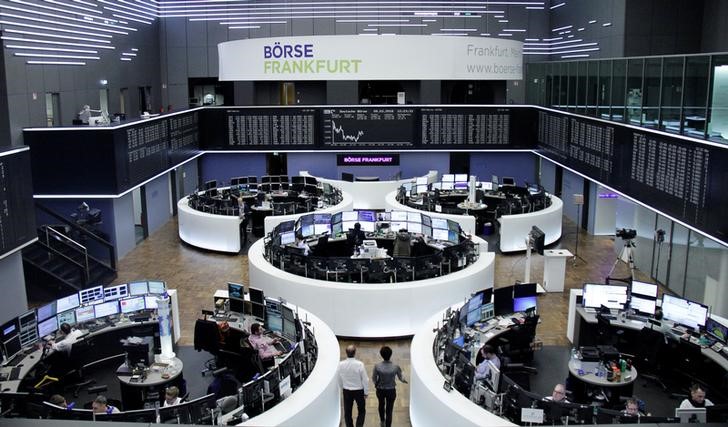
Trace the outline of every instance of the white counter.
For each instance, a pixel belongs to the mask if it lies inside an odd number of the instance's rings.
[[[545,246],[553,243],[560,239],[562,231],[562,216],[563,204],[562,200],[550,194],[551,205],[545,209],[530,213],[511,215],[503,215],[498,220],[500,223],[500,252],[526,251],[526,239],[533,226],[536,226],[545,233]]]
[[[252,418],[239,425],[246,426],[308,426],[339,427],[341,415],[337,372],[340,351],[338,342],[332,330],[318,317],[299,308],[299,317],[310,322],[318,348],[318,357],[314,368],[309,376],[300,387],[293,392],[290,396],[262,414]]]
[[[488,427],[511,426],[517,425],[501,418],[479,406],[454,389],[448,392],[444,390],[443,385],[445,379],[436,365],[433,354],[433,345],[437,333],[432,330],[442,325],[443,311],[425,320],[418,328],[411,344],[410,356],[411,360],[410,401],[410,419],[413,427],[439,427],[443,426],[474,427]]]
[[[374,181],[370,182],[364,181],[358,181],[352,182],[316,177],[319,182],[327,183],[348,193],[356,196],[353,207],[355,209],[385,209],[384,201],[387,194],[396,190],[405,183],[410,183],[416,180],[416,178],[411,178],[393,181]],[[437,181],[438,171],[429,171],[426,176],[429,183]],[[307,176],[312,176],[306,171],[300,171],[298,175]]]
[[[423,213],[433,218],[439,218],[448,219],[457,222],[460,226],[462,230],[469,234],[474,235],[476,234],[476,219],[473,215],[446,214],[417,209],[400,203],[396,200],[397,191],[392,192],[387,194],[385,200],[386,210],[399,210]]]
[[[427,318],[436,312],[465,299],[472,293],[479,290],[494,287],[494,252],[481,252],[478,260],[467,268],[441,277],[410,282],[388,283],[343,283],[313,279],[287,273],[271,265],[263,256],[263,243],[261,239],[253,244],[248,252],[250,285],[259,288],[272,297],[282,297],[314,313],[329,325],[337,336],[368,338],[392,337],[413,335]],[[485,246],[486,242],[474,236],[473,241]]]
[[[189,207],[187,196],[178,201],[178,230],[180,239],[193,246],[216,251],[236,253],[240,251],[240,236],[239,227],[240,221],[237,215],[218,215],[199,211]]]
[[[288,215],[280,215],[276,216],[272,215],[265,217],[264,222],[264,231],[266,235],[272,231],[279,224],[286,221],[298,219],[300,216],[315,213],[334,213],[353,210],[354,204],[351,194],[345,191],[342,191],[342,201],[336,205],[321,209],[318,209],[314,212],[300,213]]]

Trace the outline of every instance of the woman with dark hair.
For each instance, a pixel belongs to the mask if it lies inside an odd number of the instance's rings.
[[[397,377],[403,383],[407,383],[404,377],[400,366],[391,362],[392,350],[389,346],[384,346],[379,350],[383,361],[375,365],[372,378],[376,389],[376,393],[378,400],[378,407],[381,427],[391,427],[392,423],[392,415],[394,402],[396,398],[396,387],[395,378]]]

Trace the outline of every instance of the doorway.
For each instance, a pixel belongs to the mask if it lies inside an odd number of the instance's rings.
[[[146,201],[145,187],[141,186],[132,191],[132,199],[134,215],[135,242],[137,245],[148,237],[148,231]]]
[[[268,153],[266,156],[266,169],[268,175],[288,175],[287,168],[287,157],[286,153],[279,153],[276,152],[272,153]]]

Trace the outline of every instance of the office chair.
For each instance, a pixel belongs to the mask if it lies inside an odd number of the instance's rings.
[[[366,258],[362,259],[353,259],[347,260],[347,268],[350,273],[350,281],[355,282],[361,283],[365,283],[365,273],[369,272],[370,259]]]
[[[319,237],[316,245],[313,251],[316,255],[316,256],[320,256],[324,257],[328,256],[328,247],[329,235],[325,234]]]
[[[392,281],[392,273],[394,269],[393,263],[394,261],[390,259],[375,259],[370,262],[369,266],[368,277],[367,282],[372,283],[387,283]]]
[[[328,280],[327,277],[328,270],[327,267],[327,258],[310,256],[306,258],[307,270],[309,277],[320,280]]]
[[[433,255],[417,257],[415,263],[415,280],[422,280],[437,277],[442,275],[442,254],[438,253]]]
[[[639,338],[640,345],[635,363],[638,367],[640,376],[651,381],[660,386],[663,390],[667,390],[667,387],[660,378],[660,374],[662,369],[660,354],[665,348],[665,337],[663,333],[649,327],[645,327],[640,331]],[[642,386],[647,387],[648,381]]]
[[[330,280],[330,275],[333,274],[334,276],[334,281],[348,281],[348,275],[350,271],[347,267],[347,262],[351,258],[343,257],[332,257],[327,259],[327,265],[326,280]]]
[[[394,257],[395,267],[394,275],[395,282],[415,281],[415,258],[411,257]]]
[[[621,330],[612,331],[611,321],[601,313],[597,313],[597,345],[611,345],[616,347],[618,343],[620,337],[624,332]]]
[[[208,372],[216,370],[216,359],[220,349],[220,342],[221,338],[217,323],[213,320],[197,319],[195,324],[194,335],[194,349],[197,351],[206,351],[215,357],[207,360],[204,365],[206,369],[202,371],[203,376]]]
[[[301,252],[289,252],[289,260],[286,265],[286,271],[300,276],[308,277],[308,272],[306,256],[302,253],[304,249],[300,248],[286,248],[289,249],[297,249]]]

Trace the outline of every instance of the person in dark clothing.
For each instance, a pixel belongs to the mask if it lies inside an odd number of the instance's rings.
[[[347,240],[350,246],[353,248],[361,245],[366,237],[364,232],[361,228],[361,224],[358,222],[354,224],[354,229],[350,230],[347,234]]]
[[[251,210],[249,204],[245,203],[243,197],[241,196],[237,198],[238,202],[240,224],[241,250],[247,245],[248,240],[247,229],[249,222],[250,214]]]
[[[395,378],[399,378],[400,382],[407,383],[404,377],[400,366],[391,362],[392,350],[389,346],[383,346],[380,350],[380,354],[383,360],[374,367],[372,379],[376,389],[376,393],[378,400],[378,408],[381,427],[391,427],[392,421],[393,406],[396,398],[396,387]]]

